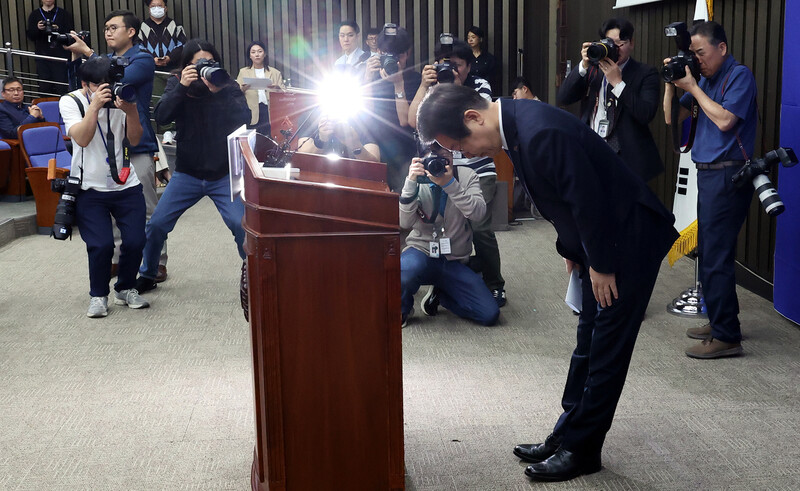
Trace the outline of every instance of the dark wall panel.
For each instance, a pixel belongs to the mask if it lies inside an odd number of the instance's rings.
[[[337,24],[343,19],[355,19],[364,30],[370,26],[381,27],[386,21],[404,25],[411,33],[415,42],[411,60],[419,67],[432,58],[435,43],[440,32],[449,31],[463,38],[469,25],[477,24],[486,31],[489,50],[503,62],[495,93],[505,93],[510,79],[516,76],[517,31],[524,29],[523,18],[516,14],[518,0],[436,0],[186,0],[168,0],[168,14],[185,27],[188,36],[205,38],[214,43],[224,58],[224,65],[235,74],[247,59],[245,49],[250,40],[259,39],[266,42],[271,63],[297,86],[310,87],[340,53],[336,34]],[[143,18],[147,14],[143,0],[100,0],[92,3],[81,0],[58,0],[57,4],[74,13],[77,28],[92,30],[92,45],[102,52],[105,48],[100,29],[104,15],[114,9],[127,8]],[[27,15],[40,4],[38,0],[0,0],[0,33],[3,42],[11,42],[17,49],[32,50],[32,46],[25,37],[24,26]],[[15,69],[32,73],[32,63],[21,63]],[[504,18],[515,24],[514,29],[508,29]],[[5,69],[4,62],[0,61],[0,68]]]

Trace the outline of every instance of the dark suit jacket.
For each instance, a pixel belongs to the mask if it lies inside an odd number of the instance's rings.
[[[648,126],[661,106],[659,76],[655,68],[638,62],[631,57],[621,73],[626,86],[618,100],[613,124],[608,139],[616,138],[620,157],[629,165],[631,169],[646,182],[665,170],[660,155]],[[558,105],[568,105],[581,100],[580,116],[582,121],[591,126],[598,94],[602,86],[603,74],[597,67],[591,67],[585,77],[581,77],[578,68],[574,68],[558,90],[557,99]]]
[[[502,126],[516,172],[541,214],[554,225],[558,234],[557,249],[562,256],[603,273],[613,273],[631,251],[624,249],[625,236],[643,234],[648,251],[657,253],[660,261],[679,235],[673,226],[674,218],[642,180],[635,176],[601,137],[568,112],[537,101],[500,99]],[[647,218],[642,220],[628,220],[636,206],[643,208],[634,216]]]

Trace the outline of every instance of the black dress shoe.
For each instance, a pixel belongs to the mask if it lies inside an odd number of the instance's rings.
[[[519,444],[514,447],[513,454],[525,462],[534,463],[542,462],[554,454],[558,450],[560,443],[560,439],[551,434],[546,438],[544,443],[534,444]]]
[[[547,481],[563,481],[572,479],[581,475],[594,473],[600,471],[602,467],[599,453],[595,455],[579,455],[571,452],[561,447],[554,455],[542,462],[532,464],[526,467],[525,471],[525,475],[534,480]]]

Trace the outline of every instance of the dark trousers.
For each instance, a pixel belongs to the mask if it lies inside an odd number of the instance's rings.
[[[259,117],[257,123],[254,125],[248,125],[248,129],[256,129],[257,133],[267,136],[271,137],[271,127],[269,117],[269,106],[260,102],[258,105],[259,113]]]
[[[674,230],[664,220],[641,206],[635,206],[627,223],[627,229],[622,237],[615,276],[619,297],[608,308],[602,309],[594,299],[589,272],[586,268],[581,268],[582,292],[582,307],[577,330],[577,344],[572,356],[562,400],[563,411],[553,430],[554,435],[561,438],[562,446],[569,451],[587,454],[595,454],[601,451],[606,434],[610,427],[625,381],[636,339],[664,256],[675,238]]]
[[[90,296],[95,297],[107,296],[110,291],[111,264],[115,246],[111,218],[113,217],[120,231],[122,241],[120,251],[118,275],[115,292],[135,288],[137,271],[142,260],[142,254],[145,243],[145,219],[146,208],[141,184],[121,191],[102,192],[91,189],[83,191],[79,194],[76,203],[76,220],[82,240],[86,243],[88,256],[90,283]]]
[[[64,95],[68,90],[67,85],[61,85],[50,83],[50,81],[62,82],[67,83],[67,66],[66,62],[60,62],[36,59],[35,61],[39,80],[40,78],[39,87],[40,91],[44,93],[39,97],[45,97],[55,95]]]
[[[738,190],[731,182],[731,178],[742,166],[731,166],[718,170],[698,170],[698,231],[699,275],[713,337],[723,342],[736,343],[741,341],[740,324],[738,318],[739,308],[735,278],[735,257],[737,238],[748,212],[754,190],[752,184],[748,183]]]
[[[496,193],[496,175],[480,177],[479,181],[482,194],[486,203],[486,215],[479,221],[470,221],[473,231],[473,243],[476,255],[470,258],[470,268],[477,272],[481,273],[485,284],[491,290],[504,289],[505,282],[501,272],[501,262],[499,248],[495,234],[492,230],[492,206]]]

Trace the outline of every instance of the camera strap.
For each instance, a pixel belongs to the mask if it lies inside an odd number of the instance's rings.
[[[125,135],[123,139],[123,167],[118,172],[117,165],[115,147],[115,136],[111,128],[111,109],[107,109],[107,136],[103,138],[107,151],[107,160],[111,173],[112,179],[118,184],[122,185],[126,183],[130,173],[130,166],[129,143],[127,136],[127,119],[124,125],[124,131]],[[99,133],[103,136],[102,129]],[[99,122],[97,127],[100,129]]]
[[[672,136],[673,144],[673,149],[676,154],[687,153],[691,150],[694,142],[699,114],[699,104],[693,98],[690,112],[691,121],[690,124],[690,131],[688,141],[685,147],[681,148],[681,141],[682,131],[678,122],[680,118],[680,111],[681,107],[679,98],[674,91],[671,103]]]

